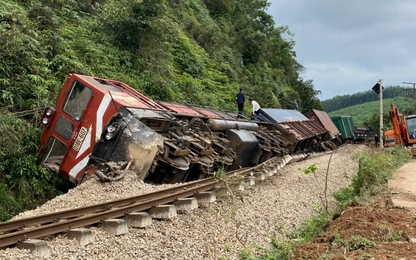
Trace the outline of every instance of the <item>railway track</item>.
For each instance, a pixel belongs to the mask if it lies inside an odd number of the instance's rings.
[[[172,203],[177,199],[191,197],[198,193],[221,188],[222,182],[215,178],[210,178],[183,184],[170,188],[137,196],[90,206],[73,209],[27,218],[8,221],[0,224],[0,248],[12,246],[28,239],[34,239],[69,231],[69,230],[77,228],[90,226],[98,224],[108,219],[120,218],[130,213],[147,211],[153,207],[160,205]],[[286,164],[286,160],[281,158],[273,158],[263,163],[251,168],[246,168],[227,173],[227,176],[234,177],[255,176],[261,173],[275,172]],[[299,160],[305,157],[304,154],[290,158]]]
[[[118,218],[123,216],[132,212],[146,211],[155,206],[174,202],[177,198],[183,198],[193,196],[194,194],[210,190],[218,186],[218,181],[214,179],[206,179],[185,184],[176,187],[150,193],[120,200],[108,202],[96,205],[58,212],[35,217],[21,219],[0,223],[0,248],[12,245],[29,238],[38,238],[60,233],[75,228],[93,225],[101,222],[107,219]]]

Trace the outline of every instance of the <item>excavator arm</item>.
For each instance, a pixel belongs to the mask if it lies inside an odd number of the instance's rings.
[[[390,107],[389,114],[391,119],[395,137],[396,143],[397,144],[401,146],[404,146],[404,142],[403,137],[404,136],[403,129],[403,122],[404,124],[403,116],[398,109],[394,104],[391,104]]]

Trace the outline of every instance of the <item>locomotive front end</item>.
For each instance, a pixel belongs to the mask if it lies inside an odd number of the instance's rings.
[[[123,83],[119,82],[70,73],[58,97],[55,107],[46,109],[42,119],[45,129],[42,136],[41,163],[52,172],[58,174],[77,185],[88,175],[97,171],[102,171],[103,165],[112,168],[107,162],[132,161],[132,153],[145,156],[131,166],[143,173],[150,168],[154,157],[163,145],[163,138],[155,131],[141,122],[143,115],[150,117],[159,117],[153,111],[161,108],[142,97],[133,96],[136,92]],[[140,113],[134,113],[126,108],[128,106],[142,108]],[[165,122],[164,118],[159,116],[161,122]]]

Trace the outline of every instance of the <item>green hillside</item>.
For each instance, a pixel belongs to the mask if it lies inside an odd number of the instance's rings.
[[[264,107],[290,108],[294,99],[298,100],[302,111],[321,107],[317,96],[320,92],[314,89],[313,81],[300,77],[304,67],[296,61],[295,44],[289,28],[275,24],[274,20],[266,11],[270,3],[265,0],[224,1],[200,0],[184,0],[180,1],[154,0],[129,1],[123,0],[61,1],[57,0],[39,1],[0,1],[0,43],[4,51],[0,53],[0,106],[12,112],[48,106],[54,103],[57,94],[68,73],[78,73],[123,81],[153,99],[235,110],[234,98],[240,87],[244,88],[246,95],[254,98]]]
[[[372,101],[369,102],[348,107],[334,111],[328,112],[328,116],[352,116],[355,126],[364,126],[368,127],[373,131],[377,131],[379,123],[380,107],[380,101]],[[389,112],[390,104],[394,104],[404,115],[414,114],[414,103],[413,99],[404,97],[397,97],[393,98],[383,99],[383,120],[385,128],[391,128],[391,122],[389,116]]]

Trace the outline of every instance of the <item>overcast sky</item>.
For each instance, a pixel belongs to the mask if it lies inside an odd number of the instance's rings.
[[[369,90],[379,79],[383,79],[383,86],[402,85],[413,89],[413,85],[403,85],[401,81],[416,82],[416,1],[411,0],[274,0],[268,0],[271,4],[267,12],[272,15],[277,26],[287,25],[294,36],[297,61],[305,67],[305,71],[302,76],[305,80],[312,79],[316,90],[321,90],[322,94],[317,96],[322,100],[328,99],[337,95],[353,94],[359,92]]]

